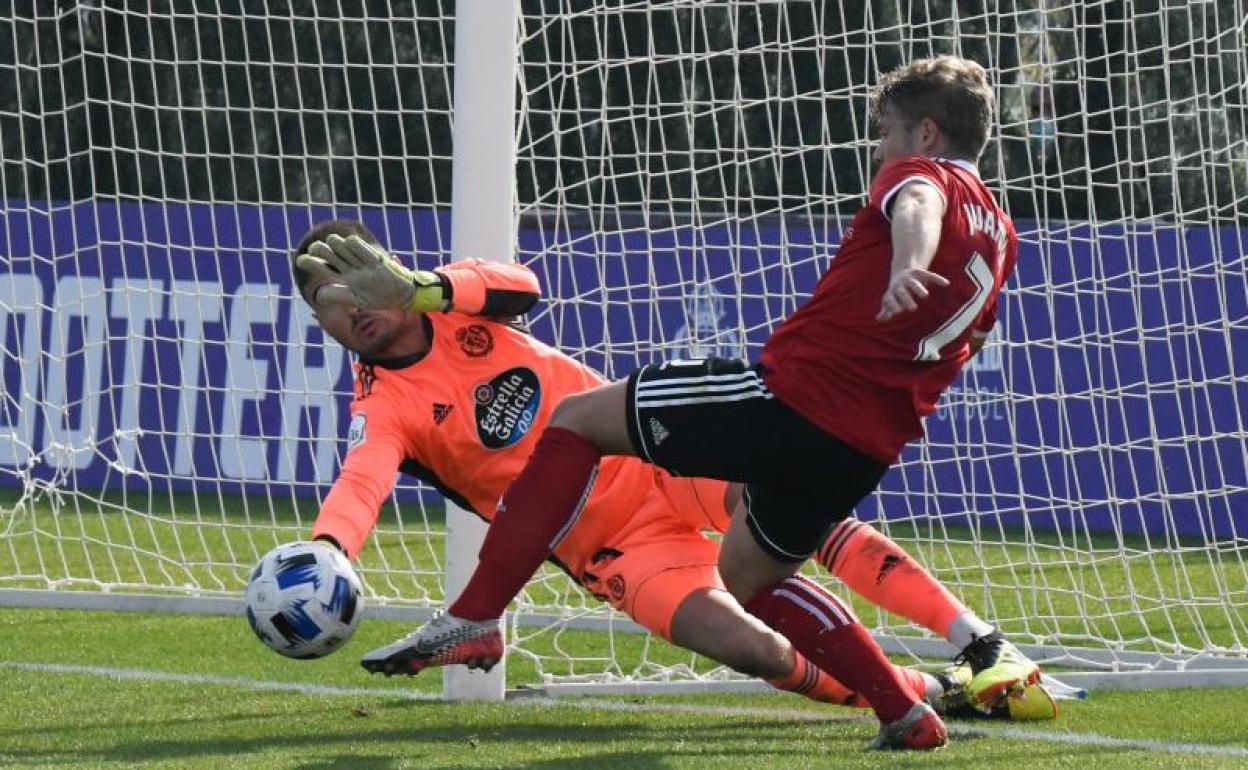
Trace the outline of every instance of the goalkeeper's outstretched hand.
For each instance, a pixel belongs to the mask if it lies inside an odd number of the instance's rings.
[[[389,253],[355,235],[345,238],[332,233],[324,241],[316,241],[297,260],[297,265],[323,281],[315,291],[315,301],[354,306],[365,309],[402,308],[418,312],[445,310],[449,307],[447,286],[442,276],[432,271],[412,271],[402,265]]]

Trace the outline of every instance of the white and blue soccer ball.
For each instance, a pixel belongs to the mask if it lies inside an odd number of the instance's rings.
[[[363,607],[360,581],[347,558],[335,549],[313,542],[295,542],[279,546],[266,554],[252,572],[246,591],[246,615],[253,632],[270,648],[287,657],[305,659],[323,657],[335,651],[351,637],[358,623]]]

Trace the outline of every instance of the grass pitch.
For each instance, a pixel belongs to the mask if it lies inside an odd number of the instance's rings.
[[[242,618],[4,609],[0,617],[0,767],[235,768],[637,768],[953,767],[1248,768],[1248,732],[1242,718],[1245,693],[1234,689],[1096,693],[1086,702],[1068,704],[1057,722],[1027,725],[976,722],[950,723],[955,735],[949,749],[931,755],[881,754],[863,750],[876,725],[861,713],[813,704],[792,695],[568,699],[560,702],[512,701],[499,704],[448,704],[429,699],[441,683],[436,674],[409,679],[370,678],[357,665],[358,654],[405,631],[403,624],[367,619],[345,649],[323,661],[288,661],[257,644]]]
[[[0,767],[213,768],[652,768],[945,767],[1248,768],[1247,694],[1241,689],[1095,693],[1087,702],[1068,704],[1058,722],[1038,724],[952,723],[953,744],[935,755],[869,753],[863,749],[877,727],[866,715],[780,695],[519,700],[498,704],[446,704],[435,699],[442,679],[434,672],[409,680],[370,678],[357,666],[358,655],[408,630],[407,625],[366,618],[347,648],[322,661],[288,661],[260,646],[241,618],[0,609]],[[1154,639],[1233,646],[1248,635],[1248,574],[1243,543],[1157,552],[1146,544],[1084,535],[973,533],[917,521],[892,528],[892,534],[975,607],[1021,641],[1037,631],[1145,643]],[[306,501],[268,498],[197,499],[186,495],[49,499],[19,502],[0,491],[0,587],[145,590],[237,595],[261,552],[305,532],[314,512]],[[440,601],[441,510],[433,506],[400,516],[388,509],[365,558],[364,575],[375,591],[409,600]],[[570,630],[553,639],[529,639],[525,650],[546,656],[543,670],[556,673],[569,652],[599,662],[608,654],[628,672],[641,663],[688,663],[689,655],[636,635]],[[508,661],[508,680],[515,686],[538,678],[532,658],[514,654]],[[531,591],[550,592],[549,602],[567,601],[567,580],[557,574]],[[878,617],[855,601],[863,619]]]
[[[886,531],[980,615],[993,621],[1016,642],[1062,642],[1151,652],[1180,646],[1242,650],[1248,638],[1248,541],[1186,542],[1173,538],[1158,542],[1083,531],[1044,532],[1002,531],[988,517],[973,530],[952,527],[933,517],[891,522]],[[317,510],[314,498],[155,493],[43,494],[19,501],[15,490],[0,488],[0,587],[241,595],[250,570],[266,551],[283,542],[307,537]],[[444,512],[440,503],[412,503],[398,510],[388,504],[356,564],[368,589],[387,599],[433,606],[441,603]],[[545,568],[546,580],[529,584],[528,595],[531,606],[596,605],[552,567]],[[860,617],[871,627],[893,623],[857,597],[850,597]]]

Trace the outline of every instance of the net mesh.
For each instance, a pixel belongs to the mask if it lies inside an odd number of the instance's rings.
[[[857,513],[900,541],[967,603],[1012,635],[1087,657],[1083,650],[1191,655],[1245,655],[1248,639],[1248,455],[1243,414],[1248,392],[1248,63],[1243,4],[1021,2],[521,2],[517,138],[518,258],[538,272],[548,298],[531,317],[532,332],[613,378],[663,357],[757,354],[770,329],[798,306],[828,262],[871,177],[867,92],[880,73],[914,57],[953,52],[984,63],[994,79],[1001,120],[979,169],[1016,219],[1023,246],[996,338],[946,397],[923,445],[910,448],[879,494]],[[343,451],[351,373],[346,352],[323,338],[290,287],[288,252],[311,223],[333,216],[359,217],[392,248],[429,267],[449,258],[453,2],[280,2],[243,16],[232,3],[82,2],[25,5],[0,23],[0,243],[0,587],[239,595],[249,568],[274,544],[305,536]],[[727,672],[635,632],[552,569],[522,596],[513,620],[513,675],[522,679],[723,678]],[[441,602],[442,506],[434,492],[402,479],[359,563],[374,603],[431,606]],[[861,618],[885,636],[927,633],[857,603]]]

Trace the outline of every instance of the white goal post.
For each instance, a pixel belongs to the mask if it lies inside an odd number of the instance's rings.
[[[0,605],[236,612],[248,570],[273,545],[305,536],[339,464],[350,396],[350,358],[321,334],[291,289],[288,252],[312,223],[335,216],[360,218],[396,251],[428,268],[461,255],[520,260],[539,274],[546,297],[530,316],[530,332],[614,378],[654,359],[709,354],[756,356],[769,331],[811,291],[871,180],[867,94],[880,74],[912,57],[954,52],[984,63],[994,82],[1001,115],[980,171],[1017,220],[1022,250],[995,336],[928,421],[929,440],[910,448],[858,516],[890,534],[980,614],[1077,683],[1120,687],[1248,684],[1248,28],[1243,3],[1084,3],[1068,0],[877,2],[873,0],[367,1],[272,4],[253,14],[217,2],[136,11],[119,0],[36,4],[0,24]],[[760,686],[644,634],[547,567],[509,613],[509,680],[557,693]],[[463,582],[476,542],[436,492],[404,478],[358,562],[373,616],[422,620]],[[923,628],[854,603],[887,650],[932,663],[952,652]],[[448,697],[500,697],[501,673],[447,675]]]
[[[515,237],[515,79],[518,7],[513,3],[500,3],[487,0],[457,0],[455,22],[455,66],[453,122],[452,247],[455,259],[472,258],[514,261]],[[446,592],[448,602],[458,596],[472,574],[486,530],[485,524],[472,513],[448,502],[446,520]],[[505,691],[505,660],[488,672],[472,671],[458,665],[444,669],[444,692],[448,698],[501,700]]]

